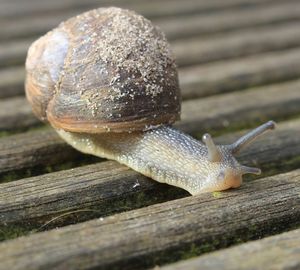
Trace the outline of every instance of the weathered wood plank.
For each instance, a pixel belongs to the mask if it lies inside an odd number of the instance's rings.
[[[189,37],[195,35],[204,35],[237,29],[272,24],[278,24],[284,22],[299,20],[300,18],[299,12],[300,6],[298,2],[275,3],[271,5],[263,6],[258,5],[250,6],[246,9],[230,10],[222,10],[207,14],[201,14],[182,16],[174,18],[170,17],[153,20],[153,22],[161,27],[166,34],[169,40]],[[40,35],[50,30],[64,20],[82,12],[82,9],[75,8],[64,11],[59,11],[54,14],[38,14],[28,17],[23,17],[1,22],[0,37],[0,41],[6,40]],[[135,5],[131,7],[135,10]]]
[[[166,185],[159,184],[116,162],[109,161],[96,164],[24,179],[0,185],[0,216],[2,223],[7,225],[16,224],[32,228],[36,228],[50,219],[63,213],[87,209],[94,210],[80,213],[76,219],[77,221],[97,216],[101,216],[147,205],[175,198],[179,196],[187,196],[187,193]],[[240,155],[238,159],[242,164],[259,166],[268,172],[272,164],[280,164],[289,162],[296,157],[300,156],[300,120],[278,124],[278,129],[251,146]],[[50,227],[60,226],[70,223],[69,217],[75,217],[71,214],[60,218],[55,222],[50,223]],[[221,143],[230,143],[241,134],[237,133],[229,136],[222,136],[215,140]],[[56,158],[61,159],[61,155],[66,151],[58,151],[45,154],[46,158]],[[41,156],[37,152],[36,159]],[[294,166],[300,165],[296,161]],[[281,165],[276,165],[279,169]]]
[[[226,32],[243,28],[250,28],[270,24],[275,25],[283,22],[296,21],[300,19],[299,11],[300,7],[298,2],[278,2],[271,5],[263,6],[253,6],[238,10],[221,10],[218,12],[203,14],[190,15],[173,18],[163,18],[153,21],[157,24],[164,30],[169,40],[179,39],[199,35],[205,36],[210,34],[214,34],[222,32]]]
[[[201,37],[194,37],[187,39],[173,42],[172,46],[179,66],[184,66],[205,63],[225,59],[240,57],[264,52],[280,50],[299,46],[300,42],[300,38],[294,36],[300,34],[300,23],[296,22],[279,25],[275,27],[273,25],[247,30],[244,29],[230,33],[220,34],[216,36],[204,39]]]
[[[194,132],[209,130],[217,130],[225,127],[237,125],[241,126],[241,122],[251,122],[264,119],[265,120],[273,118],[275,119],[285,118],[299,113],[300,107],[300,101],[299,80],[296,81],[256,88],[254,88],[243,91],[225,94],[199,99],[193,100],[189,100],[183,103],[182,114],[182,121],[177,124],[182,130],[188,130],[193,133]]]
[[[184,198],[131,211],[47,232],[40,233],[14,240],[4,242],[0,244],[0,256],[1,266],[6,269],[75,269],[87,269],[91,268],[104,269],[115,267],[126,269],[139,269],[174,260],[178,260],[181,252],[196,245],[201,249],[210,245],[211,248],[227,246],[236,241],[254,239],[272,233],[299,226],[300,218],[299,196],[300,188],[300,169],[288,173],[257,180],[244,185],[238,190],[234,190],[222,193],[220,198],[215,198],[210,194]]]
[[[223,61],[202,65],[187,67],[179,69],[179,76],[183,99],[188,99],[212,95],[220,93],[233,91],[255,86],[298,78],[300,77],[300,49],[292,49],[286,51],[267,53],[238,59]],[[24,69],[15,67],[8,70],[0,70],[0,97],[7,97],[24,94]]]
[[[9,130],[18,130],[23,129],[27,127],[31,127],[39,124],[39,121],[33,115],[30,107],[24,97],[16,97],[5,100],[5,99],[0,101],[0,131]]]
[[[20,95],[24,95],[24,82],[25,72],[24,67],[9,67],[11,68],[1,69],[0,72],[0,98],[10,97]]]
[[[83,8],[88,9],[101,6],[117,6],[134,9],[138,12],[143,14],[148,17],[153,18],[171,16],[177,16],[187,14],[194,14],[199,12],[203,13],[207,12],[211,12],[228,8],[238,9],[248,7],[255,5],[266,5],[278,2],[278,0],[229,0],[225,1],[219,0],[206,1],[192,0],[187,0],[183,3],[182,1],[178,0],[164,1],[163,3],[160,1],[153,1],[149,2],[145,1],[138,1],[100,0],[89,0],[81,1],[77,0],[69,1],[63,1],[48,2],[32,1],[26,2],[22,5],[20,2],[10,1],[2,3],[2,8],[0,11],[0,17],[4,18],[24,16],[29,16],[38,13],[52,13],[63,10],[67,10],[73,8]],[[286,2],[292,2],[296,0],[286,0]]]
[[[214,131],[229,127],[241,126],[241,121],[251,123],[262,121],[269,119],[276,119],[290,116],[299,113],[300,94],[299,90],[300,86],[300,80],[295,82],[244,91],[239,93],[234,93],[221,95],[198,100],[192,100],[183,103],[182,112],[182,121],[176,124],[177,127],[189,133]],[[0,171],[1,173],[17,169],[22,169],[47,163],[50,164],[56,164],[71,157],[73,153],[67,146],[63,145],[54,132],[42,131],[4,137],[0,139]],[[0,118],[0,123],[6,127],[10,127],[14,129],[22,124],[19,119],[21,117],[26,120],[26,116],[37,124],[38,120],[30,113],[25,114],[25,116],[20,113],[16,114],[15,117],[9,116],[9,110],[18,110],[22,108],[22,104],[16,104],[5,102],[7,114]],[[52,153],[60,150],[64,153],[55,158],[51,158]],[[7,123],[7,119],[12,119]]]
[[[48,131],[41,131],[40,130],[7,137],[0,139],[1,143],[0,150],[0,172],[10,171],[15,170],[34,167],[35,166],[42,165],[47,166],[78,158],[81,155],[61,140],[54,131],[46,130]]]
[[[23,40],[4,42],[0,43],[0,68],[7,67],[7,66],[20,65],[20,64],[24,65],[25,61],[26,54],[29,47],[32,42],[32,39],[25,39],[27,40]]]
[[[58,11],[54,14],[37,14],[32,16],[16,18],[17,19],[4,20],[1,23],[2,26],[0,30],[0,41],[3,42],[10,40],[14,40],[18,39],[31,37],[31,38],[39,36],[45,33],[58,25],[59,23],[84,11],[86,9],[79,9],[74,8],[64,11]]]
[[[108,1],[104,0],[94,1],[86,1],[79,3],[75,1],[71,0],[65,0],[63,1],[56,1],[52,2],[52,1],[47,2],[43,1],[44,2],[38,1],[9,1],[3,2],[2,0],[1,7],[0,16],[2,19],[2,21],[9,19],[28,16],[31,16],[38,13],[41,14],[49,14],[61,11],[66,11],[72,9],[77,9],[81,8],[82,10],[92,8],[98,6],[107,6],[110,1],[112,5],[118,5],[123,1],[114,0]]]
[[[299,245],[300,241],[300,229],[298,229],[260,240],[250,242],[220,251],[214,252],[210,254],[166,266],[158,269],[165,270],[179,270],[183,269],[188,270],[193,270],[204,269],[202,270],[217,269],[232,270],[237,269],[241,270],[262,269],[268,270],[281,269],[299,269],[300,267]]]
[[[294,49],[287,51],[258,55],[245,58],[214,63],[189,67],[180,69],[179,75],[179,79],[182,91],[182,95],[184,99],[189,99],[211,95],[238,90],[246,88],[298,78],[300,77],[300,49]]]
[[[296,47],[300,45],[300,22],[293,22],[291,23],[287,23],[274,27],[273,25],[247,30],[245,29],[231,33],[222,34],[212,37],[204,39],[201,37],[195,37],[179,41],[174,41],[172,44],[177,63],[179,67],[204,63],[226,59],[240,57],[265,52],[281,50]],[[33,39],[27,39],[25,40],[10,42],[0,44],[0,67],[16,64],[24,64],[27,51]]]

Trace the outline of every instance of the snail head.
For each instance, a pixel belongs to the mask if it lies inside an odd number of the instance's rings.
[[[212,138],[209,134],[204,134],[202,139],[207,149],[207,157],[209,164],[210,169],[207,178],[207,183],[210,183],[207,191],[211,190],[218,191],[224,190],[230,188],[235,188],[240,186],[242,182],[242,176],[249,173],[259,175],[262,171],[258,168],[250,167],[242,165],[236,160],[235,155],[237,154],[248,145],[254,141],[262,134],[267,131],[275,128],[275,122],[270,121],[251,131],[237,140],[237,141],[232,144],[228,145],[216,145]]]

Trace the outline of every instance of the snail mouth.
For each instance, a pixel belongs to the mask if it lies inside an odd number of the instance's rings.
[[[242,175],[238,174],[231,174],[228,176],[228,180],[226,182],[228,181],[228,184],[229,188],[237,188],[241,186],[242,182]]]
[[[235,170],[231,169],[227,169],[225,173],[224,181],[223,182],[220,186],[220,191],[232,188],[237,188],[241,186],[242,182],[242,174],[241,174]]]
[[[202,190],[200,192],[198,191],[193,194],[196,194],[206,192],[224,191],[233,188],[237,188],[241,186],[242,182],[242,175],[239,171],[229,168],[228,168],[222,172],[222,178],[217,178],[210,182],[210,184]]]

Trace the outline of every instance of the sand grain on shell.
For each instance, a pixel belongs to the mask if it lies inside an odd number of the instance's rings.
[[[165,79],[168,71],[167,66],[175,66],[172,53],[169,45],[162,31],[156,27],[148,20],[132,11],[112,7],[110,8],[101,8],[88,13],[88,16],[94,16],[95,18],[106,17],[107,25],[99,31],[95,31],[91,38],[91,42],[97,45],[97,51],[102,61],[116,68],[116,75],[111,79],[110,84],[115,91],[117,95],[123,95],[121,90],[123,82],[120,79],[122,70],[126,70],[132,77],[127,78],[127,80],[134,80],[136,75],[140,76],[140,80],[145,86],[145,91],[147,95],[155,96],[163,91],[162,84]]]

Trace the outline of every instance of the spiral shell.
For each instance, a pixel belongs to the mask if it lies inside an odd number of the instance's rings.
[[[143,130],[150,126],[171,123],[179,118],[181,100],[176,66],[168,43],[163,33],[148,20],[132,11],[112,7],[92,10],[67,20],[32,44],[28,52],[26,63],[26,94],[35,114],[43,121],[48,121],[56,128],[74,132],[100,133],[111,130],[117,132]]]

